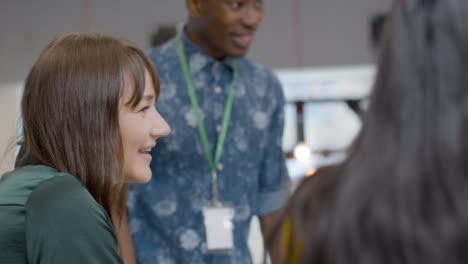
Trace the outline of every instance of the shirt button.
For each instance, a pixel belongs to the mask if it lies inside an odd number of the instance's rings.
[[[222,163],[218,163],[217,167],[219,171],[220,170],[223,170],[223,164]]]
[[[214,89],[215,93],[219,93],[218,94],[221,92],[221,88],[218,86],[217,85]]]
[[[221,125],[216,125],[216,131],[219,133],[221,130]]]

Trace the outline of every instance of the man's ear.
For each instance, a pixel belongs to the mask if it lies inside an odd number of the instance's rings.
[[[190,17],[194,18],[198,18],[200,16],[201,12],[201,5],[203,0],[186,0],[186,4]]]

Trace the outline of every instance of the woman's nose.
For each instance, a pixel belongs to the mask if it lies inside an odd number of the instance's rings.
[[[151,131],[151,136],[155,138],[158,138],[163,137],[169,135],[170,131],[171,131],[170,127],[163,117],[157,112],[156,113],[155,122],[153,122],[153,125]]]

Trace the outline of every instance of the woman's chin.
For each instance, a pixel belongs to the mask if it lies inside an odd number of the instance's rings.
[[[146,183],[150,181],[152,176],[150,169],[148,167],[148,172],[135,174],[126,176],[124,181],[127,183]]]

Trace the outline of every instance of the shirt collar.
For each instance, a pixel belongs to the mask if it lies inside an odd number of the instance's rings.
[[[184,49],[185,54],[187,59],[190,60],[193,54],[198,53],[202,56],[206,58],[203,60],[204,64],[199,66],[202,68],[208,65],[210,65],[214,64],[218,62],[229,67],[232,71],[234,68],[234,64],[235,60],[241,58],[241,57],[226,56],[221,60],[218,61],[211,56],[194,43],[189,39],[185,31],[185,27],[183,28],[181,38],[183,43]],[[188,63],[190,64],[189,60]]]

